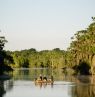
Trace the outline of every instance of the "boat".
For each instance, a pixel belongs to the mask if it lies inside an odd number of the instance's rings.
[[[35,80],[35,84],[45,84],[43,83],[48,84],[53,84],[55,82],[50,79],[47,80]]]
[[[53,76],[50,76],[52,77],[48,79],[46,76],[42,77],[41,73],[40,76],[41,77],[35,78],[35,84],[45,84],[43,83],[48,84],[53,84],[54,83]]]

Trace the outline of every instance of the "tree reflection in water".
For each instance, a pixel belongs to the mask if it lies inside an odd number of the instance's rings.
[[[54,80],[54,84],[50,86],[54,88],[51,89],[57,89],[58,84],[56,87],[55,84],[56,86],[55,82],[61,83],[59,82],[62,81],[60,82],[65,83],[61,85],[62,88],[63,86],[64,90],[66,85],[68,88],[66,91],[65,89],[66,92],[69,91],[69,94],[70,96],[71,97],[95,97],[95,75],[91,76],[92,75],[87,76],[81,75],[83,76],[79,75],[81,76],[78,75],[78,76],[65,75],[60,72],[62,71],[56,71],[58,70],[54,71],[53,72]],[[29,69],[29,71],[27,70],[23,70],[15,72],[14,79],[15,81],[20,80],[26,82],[28,81],[26,80],[32,81],[30,82],[34,82],[35,77],[39,76],[40,74],[45,75],[47,75],[48,78],[51,74],[50,70],[49,72],[48,69]],[[7,81],[2,84],[0,88],[0,97],[4,97],[4,96],[2,96],[5,92],[7,95],[7,91],[11,90],[12,92],[13,88],[12,90],[13,86],[13,81],[11,80],[9,81]],[[35,88],[36,87],[43,89],[43,88],[47,89],[48,87],[48,85],[46,84],[42,84],[42,83],[40,84],[35,84]],[[70,82],[70,83],[74,82],[74,84],[69,84],[66,82]],[[6,88],[4,88],[4,84],[6,84]],[[22,91],[22,88],[23,87],[19,86],[21,89]],[[70,97],[69,96],[64,96],[67,97]],[[16,91],[15,91],[16,93],[18,92]],[[8,97],[6,95],[5,97]],[[33,84],[28,84],[31,85]],[[16,95],[14,96],[16,97]],[[63,91],[62,92],[63,94]]]
[[[6,81],[0,81],[0,97],[1,97],[5,96],[3,95],[6,94],[6,92],[11,90],[13,87],[13,80],[8,80]]]
[[[92,76],[79,76],[77,77],[77,85],[74,88],[72,88],[72,92],[73,94],[72,95],[75,95],[71,97],[95,97],[95,85],[94,85],[95,82],[94,80],[95,80],[95,77],[92,77]],[[76,96],[75,96],[76,95]]]
[[[73,89],[72,87],[72,92],[74,96],[71,97],[94,97],[95,97],[95,86],[85,85],[79,85],[75,86]],[[76,95],[77,96],[75,96],[75,95]]]
[[[4,88],[4,82],[2,81],[0,81],[0,97],[4,97],[3,96],[6,92]]]

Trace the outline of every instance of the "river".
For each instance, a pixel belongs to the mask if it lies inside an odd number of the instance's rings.
[[[64,75],[61,69],[59,70],[60,69],[55,70],[45,69],[39,69],[35,68],[29,69],[29,68],[27,69],[16,69],[14,70],[12,79],[4,81],[0,81],[0,97],[95,97],[95,76],[83,76],[83,75],[81,76],[77,75],[79,76]],[[35,85],[34,80],[34,79],[40,75],[41,73],[43,76],[46,75],[48,79],[52,74],[54,78],[54,83],[52,84],[39,84]]]

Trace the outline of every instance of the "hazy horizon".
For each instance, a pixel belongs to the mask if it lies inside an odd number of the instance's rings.
[[[59,48],[62,50],[66,50],[68,46],[69,47],[71,40],[71,38],[77,31],[86,29],[91,22],[92,22],[91,17],[94,16],[95,16],[95,0],[52,0],[9,0],[0,0],[0,31],[1,29],[0,35],[4,35],[5,37],[8,41],[9,42],[5,44],[5,50],[11,50],[13,51],[18,50],[22,50],[27,49],[34,48],[39,51],[44,50],[51,50],[55,48]]]

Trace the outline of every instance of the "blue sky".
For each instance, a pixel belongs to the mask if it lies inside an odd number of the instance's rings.
[[[0,32],[0,35],[4,35],[8,41],[9,42],[5,45],[5,49],[8,50],[19,50],[31,48],[34,48],[38,50],[42,50],[49,49],[49,50],[55,48],[65,49],[70,46],[69,45],[71,41],[70,37],[71,38],[77,31],[87,28],[88,25],[92,22],[91,17],[94,16],[95,16],[95,0],[0,0],[0,28],[2,32]]]

